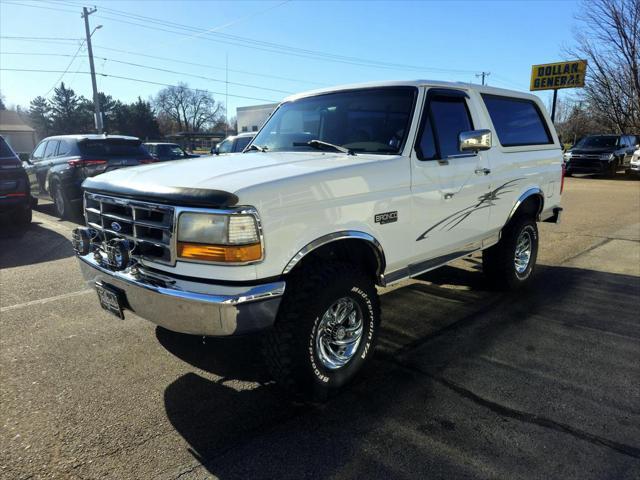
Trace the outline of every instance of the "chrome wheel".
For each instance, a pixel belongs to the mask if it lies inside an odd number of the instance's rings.
[[[514,259],[516,274],[521,275],[525,273],[529,265],[532,253],[532,245],[533,245],[531,233],[528,229],[523,229],[517,239]]]
[[[322,317],[318,326],[315,338],[315,344],[318,357],[320,361],[325,368],[333,370],[343,367],[353,358],[361,341],[364,327],[363,320],[363,315],[360,307],[356,301],[349,297],[345,297],[338,300],[328,308]]]

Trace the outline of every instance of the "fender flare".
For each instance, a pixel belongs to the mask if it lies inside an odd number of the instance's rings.
[[[529,198],[533,196],[539,197],[540,201],[538,212],[536,214],[536,221],[539,217],[544,208],[544,194],[542,190],[538,187],[531,187],[524,191],[516,201],[513,206],[505,223],[505,225],[510,221],[517,211],[522,204]]]
[[[386,268],[386,261],[384,251],[379,241],[373,236],[365,232],[354,230],[344,230],[327,234],[312,241],[299,250],[289,261],[283,270],[281,275],[286,275],[306,256],[312,252],[323,246],[333,242],[352,239],[363,240],[367,242],[372,249],[377,261],[376,275],[379,282],[384,284],[384,272]]]

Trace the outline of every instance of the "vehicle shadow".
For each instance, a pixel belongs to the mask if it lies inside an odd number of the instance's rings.
[[[37,211],[45,214],[52,217],[52,220],[62,222],[63,220],[58,218],[53,202],[46,203],[40,202],[36,208]],[[75,212],[71,217],[65,220],[76,224],[84,226],[84,219],[82,216],[81,212]]]
[[[36,220],[26,227],[19,228],[7,222],[0,221],[0,269],[36,264],[71,257],[74,253],[70,242],[66,237],[50,229],[42,227]]]
[[[512,426],[505,424],[504,437],[490,442],[476,435],[477,421],[467,412],[454,423],[446,419],[455,414],[449,398],[434,390],[443,388],[438,376],[449,365],[462,359],[482,357],[500,338],[505,330],[518,332],[525,325],[538,324],[538,316],[568,328],[630,329],[638,304],[616,293],[634,287],[640,295],[640,283],[636,277],[561,267],[539,266],[532,288],[516,293],[499,293],[488,288],[474,258],[461,268],[448,267],[420,276],[420,282],[392,290],[381,297],[383,318],[377,355],[356,382],[322,406],[302,408],[293,404],[266,376],[259,354],[258,336],[208,341],[157,330],[158,340],[174,355],[203,371],[188,373],[169,385],[164,392],[166,413],[171,423],[189,445],[189,451],[212,474],[220,478],[328,478],[336,475],[350,477],[364,471],[369,478],[404,477],[398,470],[403,461],[395,462],[393,440],[398,428],[386,425],[402,420],[402,428],[414,428],[427,437],[423,445],[409,442],[403,455],[414,452],[413,476],[439,470],[441,477],[469,476],[465,466],[443,456],[431,439],[447,436],[452,448],[483,452],[481,462],[496,463],[519,462],[523,454],[515,446],[510,450]],[[544,454],[529,457],[523,477],[537,477],[547,466]],[[519,385],[504,385],[504,390],[527,388],[528,373]],[[615,314],[620,322],[602,325],[601,318]],[[527,355],[535,355],[535,347],[527,345]],[[618,299],[616,306],[602,300],[604,299]],[[623,329],[611,335],[628,335]],[[211,381],[209,373],[222,378]],[[533,391],[528,393],[535,399],[539,393]],[[386,445],[380,453],[376,444]]]

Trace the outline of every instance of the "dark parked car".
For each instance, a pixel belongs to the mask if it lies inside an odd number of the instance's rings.
[[[255,136],[256,132],[245,132],[234,136],[230,136],[226,138],[210,151],[212,154],[221,155],[219,154],[235,153],[242,152]]]
[[[145,143],[144,145],[154,158],[155,158],[159,161],[164,161],[182,159],[199,157],[199,155],[187,153],[180,145],[173,143]]]
[[[616,174],[619,169],[623,167],[625,156],[632,154],[640,141],[640,136],[636,135],[589,135],[580,140],[564,154],[567,176],[576,173],[597,173],[612,176]]]
[[[10,147],[2,136],[0,136],[0,214],[9,215],[11,221],[15,224],[22,226],[29,224],[32,218],[32,202],[27,174],[22,166],[18,156]]]
[[[120,168],[156,162],[137,137],[109,135],[83,134],[48,137],[38,144],[25,165],[25,169],[28,174],[32,192],[38,192],[39,196],[48,196],[52,198],[58,217],[65,218],[79,216],[82,210],[82,192],[81,185],[85,178],[92,177],[105,172]]]

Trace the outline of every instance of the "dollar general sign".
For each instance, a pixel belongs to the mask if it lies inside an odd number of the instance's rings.
[[[585,77],[587,66],[587,60],[576,60],[572,61],[537,65],[532,66],[530,89],[532,91],[554,89],[584,87]]]

